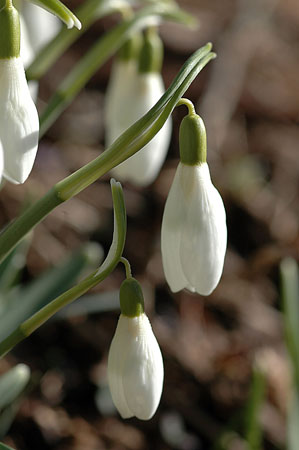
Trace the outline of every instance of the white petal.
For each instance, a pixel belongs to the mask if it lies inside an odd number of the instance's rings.
[[[147,315],[143,314],[137,317],[131,318],[121,315],[118,324],[110,349],[108,359],[108,378],[111,394],[115,405],[123,418],[128,418],[134,416],[142,420],[147,420],[151,418],[157,409],[161,397],[163,382],[163,362],[159,346],[153,333]]]
[[[114,72],[110,90],[110,108],[107,109],[107,144],[110,145],[117,137],[145,114],[159,99],[163,94],[165,90],[161,74],[157,73],[138,74],[135,64],[129,63],[119,63]],[[171,121],[167,120],[163,127],[151,141],[141,150],[136,154],[113,169],[113,175],[118,179],[125,181],[130,181],[141,186],[146,186],[155,180],[165,159],[171,136]]]
[[[136,75],[136,61],[125,61],[117,60],[113,66],[111,75],[106,95],[105,110],[106,138],[106,145],[110,146],[114,141],[122,132],[127,126],[127,118],[126,116],[127,102],[130,97],[131,91],[131,81]]]
[[[131,345],[131,338],[128,332],[128,319],[121,315],[110,347],[108,358],[108,378],[109,386],[113,401],[122,418],[129,418],[135,416],[129,409],[124,393],[122,375],[127,353],[130,345]]]
[[[208,295],[214,290],[218,283],[222,273],[226,248],[227,239],[226,216],[223,202],[220,195],[211,182],[208,165],[206,163],[199,166],[183,166],[182,177],[182,183],[185,199],[187,206],[187,212],[182,230],[180,245],[180,255],[182,267],[185,275],[190,285],[201,295]]]
[[[160,349],[146,314],[142,315],[129,320],[129,328],[133,338],[127,354],[123,372],[123,383],[125,396],[129,407],[136,417],[142,420],[149,420],[154,414],[160,401],[162,391],[164,370],[162,357]]]
[[[173,292],[177,292],[188,286],[188,282],[183,271],[180,258],[180,247],[181,231],[183,227],[186,214],[186,204],[181,184],[181,178],[182,165],[179,164],[166,202],[162,221],[161,234],[161,247],[163,267],[166,280]]]
[[[4,177],[10,181],[17,184],[22,183],[27,179],[32,169],[37,151],[38,143],[39,121],[37,111],[29,91],[21,58],[12,58],[7,60],[0,60],[0,109],[1,113],[0,130],[0,137],[4,154]]]

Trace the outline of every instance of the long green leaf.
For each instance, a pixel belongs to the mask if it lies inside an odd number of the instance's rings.
[[[287,450],[298,450],[299,436],[299,390],[294,387],[292,395],[290,399],[289,404],[287,420]]]
[[[45,273],[25,287],[21,286],[15,290],[15,293],[9,296],[9,303],[6,309],[0,316],[0,340],[3,340],[14,329],[20,324],[71,286],[77,279],[82,270],[99,264],[99,258],[96,262],[90,259],[90,255],[94,255],[94,245],[98,248],[97,244],[89,243],[68,257],[64,262],[46,271]]]
[[[245,416],[245,437],[249,446],[249,450],[262,450],[262,431],[260,421],[260,412],[262,404],[264,399],[265,391],[265,376],[262,370],[258,368],[254,368],[252,380],[250,393],[247,406],[247,410]]]
[[[27,337],[40,326],[62,308],[81,296],[105,279],[114,269],[121,258],[125,242],[126,232],[126,213],[122,189],[120,183],[111,180],[112,193],[114,210],[114,230],[112,243],[107,256],[100,268],[84,279],[77,285],[65,292],[45,306],[35,314],[20,325],[5,339],[0,344],[0,356],[3,356],[18,343]]]
[[[26,264],[26,257],[31,241],[30,237],[21,241],[11,254],[0,264],[0,297],[1,309],[5,306],[8,292],[17,280]]]
[[[0,443],[0,450],[14,450],[14,449],[2,443]]]
[[[21,394],[28,382],[30,378],[30,371],[29,367],[24,364],[19,364],[11,369],[0,377],[0,410],[9,405]]]

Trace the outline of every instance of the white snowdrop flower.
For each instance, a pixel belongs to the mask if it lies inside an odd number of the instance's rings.
[[[1,110],[0,133],[0,138],[4,156],[4,177],[15,184],[24,183],[32,170],[38,146],[39,120],[36,108],[30,94],[26,79],[22,61],[20,57],[16,57],[8,59],[0,59],[0,106]]]
[[[139,56],[138,65],[135,58],[116,61],[109,87],[106,105],[106,123],[107,133],[106,142],[109,147],[125,130],[147,113],[152,106],[158,101],[165,91],[163,80],[160,71],[162,52],[160,40],[156,34],[153,36],[148,32]],[[171,122],[169,118],[153,139],[134,155],[113,169],[113,175],[118,179],[131,182],[140,186],[146,186],[155,180],[165,159],[171,136]]]
[[[166,279],[172,291],[176,292],[185,288],[203,295],[208,295],[214,290],[218,283],[222,273],[227,242],[226,214],[221,196],[212,183],[208,165],[206,161],[206,138],[204,125],[200,117],[194,114],[186,116],[183,120],[180,130],[180,145],[181,161],[178,166],[166,203],[162,222],[161,241],[161,246],[163,266]]]
[[[0,26],[3,30],[7,30],[7,41],[0,48],[0,109],[1,113],[0,130],[0,143],[3,153],[4,167],[3,176],[10,181],[16,184],[23,183],[29,175],[33,166],[38,146],[39,120],[36,108],[30,94],[26,79],[22,60],[20,56],[20,32],[19,17],[15,8],[11,7],[4,7],[0,12]]]
[[[105,108],[106,140],[107,147],[111,145],[114,141],[127,127],[127,112],[128,104],[127,104],[131,91],[131,84],[133,77],[135,80],[137,69],[135,60],[129,60],[117,59],[113,66],[106,95]]]
[[[120,292],[121,313],[111,345],[108,358],[108,381],[113,401],[120,414],[124,418],[136,417],[142,420],[149,420],[154,414],[160,401],[162,390],[164,373],[162,355],[148,319],[144,311],[142,291],[138,282],[134,278],[129,278],[122,284]]]
[[[155,180],[165,159],[169,145],[171,134],[171,121],[168,119],[162,128],[148,144],[147,144],[137,153],[113,169],[113,176],[118,179],[125,181],[129,181],[140,186],[147,186]],[[132,84],[131,96],[128,89],[126,93],[127,98],[124,104],[126,108],[121,117],[115,118],[115,126],[111,128],[110,133],[111,138],[109,145],[123,132],[148,112],[151,107],[158,101],[165,91],[163,81],[160,74],[156,73],[140,74],[136,73],[130,81]],[[121,112],[122,108],[119,108],[119,116]]]

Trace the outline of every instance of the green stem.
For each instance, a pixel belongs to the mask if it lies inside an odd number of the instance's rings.
[[[129,262],[126,258],[122,257],[121,256],[120,260],[124,265],[125,266],[126,278],[131,278],[132,276],[131,267]]]
[[[247,410],[245,416],[245,436],[250,450],[262,450],[262,431],[260,423],[260,412],[265,395],[266,384],[265,375],[262,370],[258,368],[254,368],[253,375],[252,383],[247,406]]]
[[[0,234],[0,263],[15,246],[27,233],[31,229],[53,210],[56,206],[77,194],[95,181],[114,167],[134,154],[151,140],[161,128],[171,113],[177,103],[200,71],[209,61],[215,57],[215,54],[210,52],[211,48],[211,44],[207,44],[192,55],[182,68],[171,85],[161,98],[147,114],[140,119],[127,130],[105,151],[97,158],[81,168],[65,179],[56,184],[47,194],[34,205],[27,210]]]
[[[9,351],[17,344],[28,336],[51,317],[58,311],[65,306],[82,295],[97,284],[101,282],[103,278],[95,278],[95,272],[79,284],[55,299],[31,317],[18,326],[18,328],[0,343],[0,357],[4,356]]]
[[[182,105],[187,106],[189,115],[195,115],[196,113],[195,108],[193,104],[189,99],[185,98],[181,98],[178,102],[176,106],[180,106]]]
[[[9,336],[0,343],[0,357],[4,356],[8,351],[21,341],[28,336],[44,323],[58,311],[82,295],[105,279],[114,269],[121,258],[125,242],[126,234],[126,217],[124,201],[122,189],[120,184],[112,180],[111,183],[115,218],[114,223],[114,228],[113,241],[111,247],[107,256],[101,267],[83,280],[77,285],[62,294],[45,306],[31,317],[18,326]]]

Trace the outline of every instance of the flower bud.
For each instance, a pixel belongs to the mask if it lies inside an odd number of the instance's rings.
[[[180,147],[181,161],[177,169],[165,206],[162,223],[161,238],[161,246],[163,266],[166,279],[172,291],[176,292],[185,288],[203,295],[208,295],[216,288],[222,273],[227,241],[226,214],[220,194],[212,184],[208,165],[205,161],[206,155],[205,133],[203,122],[195,115],[189,115],[183,121],[180,137]]]
[[[3,176],[10,181],[16,184],[23,183],[29,175],[33,166],[37,150],[38,144],[39,120],[36,108],[30,94],[25,76],[23,64],[20,55],[20,35],[18,14],[15,8],[11,6],[5,7],[0,10],[0,107],[1,111],[0,132],[0,146],[3,151],[4,167]],[[2,34],[6,29],[7,35],[2,40]]]
[[[136,417],[142,420],[149,420],[154,414],[159,404],[162,391],[164,373],[162,355],[148,319],[143,310],[143,297],[141,289],[137,281],[131,277],[122,284],[120,295],[122,313],[119,318],[117,328],[110,347],[108,359],[108,381],[113,401],[120,414],[124,418]]]
[[[106,142],[109,147],[125,130],[147,113],[152,106],[158,101],[165,91],[163,80],[160,71],[161,50],[157,44],[150,45],[150,40],[160,41],[160,48],[162,44],[159,37],[151,33],[146,35],[137,61],[136,56],[129,60],[119,60],[115,63],[112,76],[109,85],[106,102]],[[113,169],[113,175],[118,179],[131,182],[140,186],[146,186],[155,180],[165,159],[171,136],[171,122],[169,118],[160,131],[155,135],[153,139],[134,155]],[[155,55],[155,48],[159,55]],[[147,59],[148,54],[152,57]]]

